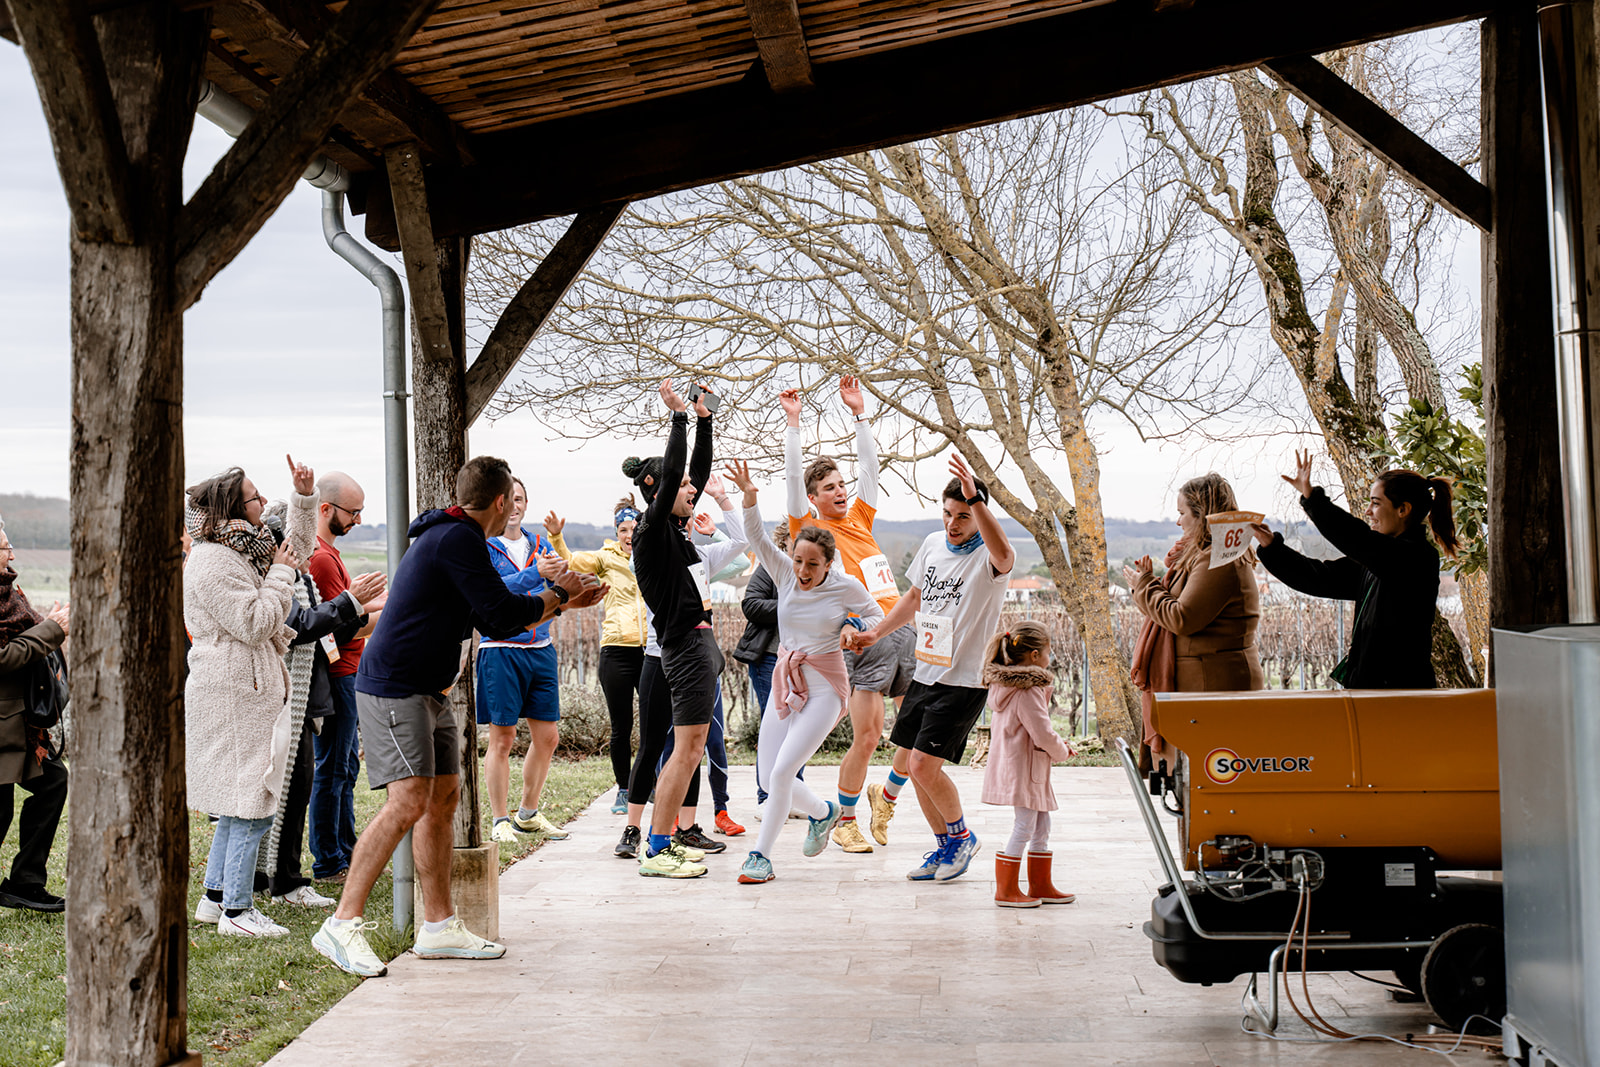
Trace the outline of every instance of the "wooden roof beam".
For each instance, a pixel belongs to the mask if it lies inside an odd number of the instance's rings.
[[[781,94],[812,88],[814,84],[809,54],[796,0],[744,0],[746,8],[768,83],[774,92]]]
[[[198,299],[204,287],[250,240],[289,193],[346,105],[378,72],[386,68],[441,0],[349,0],[332,28],[295,65],[181,211],[174,225],[177,290],[181,306],[186,307]]]
[[[1496,0],[1343,0],[1335,18],[1285,19],[1280,0],[1209,0],[1194,7],[1153,15],[1138,3],[1105,5],[828,64],[825,75],[810,92],[775,95],[759,84],[738,83],[476,137],[479,166],[430,170],[432,217],[438,236],[470,235],[746,175],[895,144],[1263,64],[1279,57],[1321,53],[1387,36],[1482,17]],[[374,188],[368,202],[367,235],[383,248],[397,247],[385,189]]]
[[[448,361],[453,358],[443,285],[430,218],[422,158],[417,144],[406,144],[390,149],[386,154],[386,163],[412,306],[414,324],[424,358],[433,361]]]
[[[1419,187],[1428,192],[1448,210],[1487,233],[1491,228],[1491,197],[1488,189],[1467,171],[1433,147],[1371,99],[1310,55],[1272,60],[1262,67],[1321,115]]]
[[[559,303],[627,207],[623,204],[611,204],[580,213],[534,272],[506,306],[484,346],[466,373],[467,421],[470,427],[480,416],[550,314]]]

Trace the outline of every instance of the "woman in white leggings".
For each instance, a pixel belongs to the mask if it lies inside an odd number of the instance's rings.
[[[764,820],[754,848],[741,869],[738,880],[746,884],[760,884],[775,878],[769,856],[787,820],[780,816],[793,807],[807,814],[810,823],[802,852],[809,857],[821,853],[841,812],[837,803],[820,799],[796,776],[841,719],[850,689],[840,644],[840,631],[849,628],[847,617],[857,615],[868,627],[883,617],[881,609],[859,580],[831,567],[836,553],[832,533],[814,526],[804,526],[792,537],[789,556],[775,546],[763,524],[747,463],[735,462],[728,467],[729,478],[744,492],[744,527],[750,543],[777,586],[779,647],[770,696],[762,717],[757,755],[760,778],[769,790],[768,811],[780,814]]]

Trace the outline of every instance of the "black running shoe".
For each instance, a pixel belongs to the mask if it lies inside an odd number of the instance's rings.
[[[641,830],[639,826],[626,826],[620,839],[615,849],[615,856],[622,858],[638,858],[641,841]]]
[[[685,829],[678,829],[673,836],[674,842],[710,854],[720,853],[726,851],[727,843],[712,838],[703,833],[700,824],[696,823]]]

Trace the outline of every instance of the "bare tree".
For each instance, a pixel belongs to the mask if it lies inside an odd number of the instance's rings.
[[[1397,392],[1385,385],[1384,352],[1399,379],[1399,399],[1421,399],[1441,413],[1448,411],[1438,358],[1418,322],[1418,305],[1436,291],[1451,267],[1436,252],[1439,228],[1456,224],[1424,194],[1403,182],[1391,181],[1387,166],[1277,85],[1250,71],[1145,95],[1129,109],[1106,108],[1109,114],[1132,114],[1143,123],[1148,137],[1170,155],[1192,202],[1245,252],[1255,269],[1267,307],[1269,333],[1295,375],[1339,474],[1348,500],[1363,500],[1376,473],[1373,444],[1387,433],[1383,407]],[[1363,46],[1324,57],[1331,67],[1415,126],[1431,129],[1465,164],[1475,160],[1476,144],[1464,144],[1464,59],[1455,84],[1424,86],[1418,69],[1416,41]],[[1478,685],[1450,626],[1435,612],[1434,661],[1442,685]],[[1290,191],[1281,168],[1284,155],[1303,185]],[[1327,291],[1320,314],[1313,311],[1313,291]],[[1324,262],[1328,282],[1303,266]],[[1338,350],[1346,337],[1349,375]],[[1400,218],[1402,240],[1396,249],[1394,219]]]
[[[615,433],[620,417],[655,420],[645,399],[649,385],[664,375],[703,374],[719,381],[725,394],[721,435],[752,455],[778,459],[776,390],[822,383],[843,372],[859,376],[884,410],[879,445],[889,469],[910,480],[910,463],[954,446],[990,486],[998,503],[1034,535],[1090,652],[1094,698],[1105,731],[1131,736],[1137,707],[1111,621],[1098,452],[1087,420],[1092,410],[1127,422],[1148,438],[1190,433],[1248,402],[1251,379],[1217,355],[1229,330],[1249,320],[1235,305],[1249,275],[1238,252],[1215,240],[1175,181],[1171,161],[1118,120],[1079,110],[727,183],[633,207],[538,344],[526,375],[497,400],[498,413],[526,407],[568,433]],[[477,242],[474,300],[486,309],[504,301],[545,239],[523,233]],[[818,439],[837,449],[848,439],[836,412],[820,402],[812,407]]]

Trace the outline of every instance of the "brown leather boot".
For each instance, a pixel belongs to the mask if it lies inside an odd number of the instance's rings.
[[[1075,901],[1075,894],[1062,892],[1054,887],[1051,880],[1051,873],[1053,852],[1031,852],[1027,854],[1028,895],[1038,897],[1043,904],[1069,904]]]
[[[1021,861],[1020,857],[996,854],[995,860],[996,882],[995,904],[1000,907],[1030,908],[1039,906],[1041,900],[1021,893],[1019,886],[1019,881]]]

